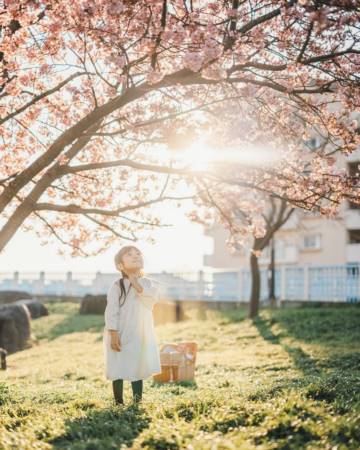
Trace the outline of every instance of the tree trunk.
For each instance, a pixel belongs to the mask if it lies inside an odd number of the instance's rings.
[[[251,280],[251,287],[250,306],[249,317],[251,318],[255,317],[258,313],[260,300],[260,295],[261,281],[259,267],[258,262],[258,258],[252,252],[250,258]]]
[[[270,263],[268,269],[268,274],[270,274],[269,281],[269,294],[268,298],[270,306],[270,307],[274,308],[275,306],[276,301],[275,292],[275,262],[274,233],[270,241],[271,242],[270,255]]]

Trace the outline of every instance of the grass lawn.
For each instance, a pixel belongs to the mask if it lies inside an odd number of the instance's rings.
[[[8,371],[0,371],[0,449],[50,449],[93,450],[126,448],[143,449],[245,449],[360,449],[360,307],[355,305],[346,307],[284,309],[275,311],[263,310],[255,321],[250,320],[242,310],[216,312],[208,310],[203,318],[193,312],[193,319],[176,324],[168,324],[156,327],[158,343],[194,340],[199,343],[195,382],[158,385],[149,378],[144,381],[143,403],[137,407],[131,403],[131,382],[124,381],[125,406],[113,404],[111,382],[105,379],[102,346],[103,316],[79,316],[77,304],[71,303],[49,304],[50,316],[33,321],[32,330],[39,343],[31,348],[8,356]]]

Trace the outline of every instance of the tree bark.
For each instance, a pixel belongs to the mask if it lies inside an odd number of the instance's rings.
[[[258,314],[260,299],[261,280],[259,266],[258,261],[258,257],[251,252],[250,260],[251,280],[251,287],[250,306],[249,317],[254,318]]]

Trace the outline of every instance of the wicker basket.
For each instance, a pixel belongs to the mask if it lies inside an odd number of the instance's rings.
[[[195,375],[195,368],[197,347],[197,343],[193,342],[184,342],[177,344],[171,343],[163,345],[160,350],[161,372],[160,374],[153,375],[153,380],[157,382],[165,382],[184,381],[193,380]]]
[[[195,374],[195,368],[197,348],[197,342],[185,342],[178,344],[178,349],[184,356],[182,362],[179,367],[178,377],[179,381],[183,381],[194,380]]]

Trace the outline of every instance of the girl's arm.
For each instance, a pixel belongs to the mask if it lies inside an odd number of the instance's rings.
[[[152,309],[154,304],[158,302],[160,298],[160,290],[156,283],[152,281],[148,278],[139,278],[136,282],[142,286],[142,292],[136,291],[136,295],[143,304],[150,309]]]
[[[120,293],[118,288],[115,282],[109,289],[107,293],[107,302],[104,314],[105,322],[105,328],[109,330],[119,331],[119,320],[120,314],[119,297]]]

